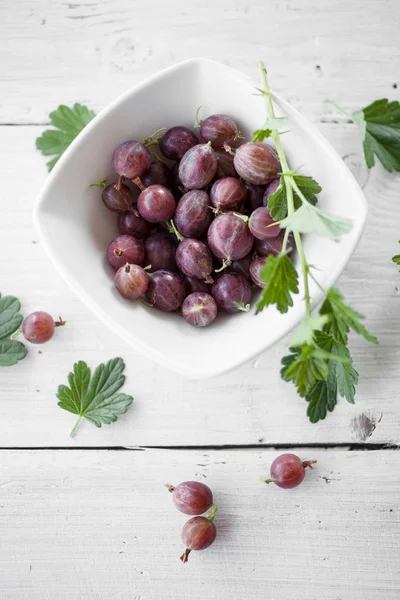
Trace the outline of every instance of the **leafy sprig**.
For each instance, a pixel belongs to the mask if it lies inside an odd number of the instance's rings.
[[[14,335],[16,335],[23,320],[23,316],[19,313],[21,306],[19,300],[12,296],[5,296],[0,299],[0,366],[11,366],[16,364],[26,356],[27,350],[23,343],[12,339]]]
[[[327,100],[347,116],[351,118],[358,127],[360,131],[363,144],[364,155],[368,168],[372,168],[375,164],[375,156],[379,159],[385,169],[389,172],[400,171],[400,104],[397,100],[391,102],[387,99],[381,99],[373,102],[369,105],[362,109],[349,114],[334,102],[330,100]]]
[[[354,404],[355,388],[358,381],[358,372],[354,369],[348,345],[348,334],[351,329],[361,335],[369,342],[378,343],[376,337],[370,334],[362,323],[363,316],[345,303],[339,290],[332,288],[324,293],[325,298],[317,316],[313,316],[309,282],[311,277],[319,285],[312,273],[313,267],[307,262],[300,234],[311,232],[337,239],[351,229],[351,221],[342,217],[329,214],[315,206],[322,187],[310,177],[302,176],[289,168],[278,129],[273,127],[275,115],[264,64],[259,62],[262,82],[261,92],[265,100],[267,115],[265,129],[257,130],[253,138],[260,139],[265,131],[274,141],[282,168],[280,184],[275,193],[270,196],[268,206],[274,219],[278,220],[281,227],[286,229],[282,249],[278,256],[269,255],[260,276],[265,285],[257,304],[257,313],[270,305],[275,305],[281,313],[286,313],[293,304],[293,295],[298,293],[298,275],[295,267],[287,255],[288,236],[292,231],[300,262],[304,289],[305,315],[293,336],[288,356],[283,357],[281,375],[284,380],[294,384],[299,395],[307,400],[307,414],[312,423],[326,417],[335,407],[338,394],[349,402]]]
[[[352,120],[356,124],[360,131],[363,144],[364,157],[368,168],[372,168],[375,164],[375,156],[379,159],[385,169],[389,172],[400,171],[400,104],[397,100],[391,102],[387,99],[376,100],[366,107],[362,109],[349,114],[340,106],[331,100],[325,100],[330,103]],[[400,255],[396,255],[391,258],[394,263],[400,265]]]
[[[54,156],[47,164],[48,170],[51,171],[67,148],[88,123],[95,117],[95,113],[87,107],[77,103],[71,108],[61,104],[57,109],[50,114],[50,121],[54,129],[49,129],[43,132],[42,136],[36,139],[36,148],[45,156]]]
[[[91,371],[87,364],[83,361],[74,364],[73,371],[69,373],[68,378],[69,387],[65,385],[60,385],[57,392],[58,404],[61,408],[79,416],[79,418],[69,436],[73,437],[83,417],[92,422],[95,426],[100,427],[104,424],[109,424],[116,421],[120,415],[126,413],[134,398],[125,394],[117,393],[125,381],[124,371],[125,365],[121,358],[115,358],[99,365],[91,377]]]

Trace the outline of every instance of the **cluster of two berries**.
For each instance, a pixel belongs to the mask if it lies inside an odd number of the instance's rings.
[[[200,482],[192,481],[187,481],[175,486],[167,484],[166,487],[173,495],[173,501],[177,509],[181,512],[187,515],[192,515],[193,517],[187,521],[182,530],[182,540],[185,546],[185,550],[180,558],[183,563],[187,563],[189,554],[193,550],[197,551],[206,549],[215,541],[217,533],[216,527],[213,521],[218,510],[218,505],[213,503],[213,495],[211,489],[206,485]],[[198,516],[203,514],[209,510],[209,513],[205,516]]]

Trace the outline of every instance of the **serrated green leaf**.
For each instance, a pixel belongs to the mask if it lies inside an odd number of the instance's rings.
[[[310,346],[313,342],[315,332],[322,329],[329,319],[328,316],[324,315],[314,317],[306,315],[303,320],[297,328],[290,341],[290,346],[300,346],[304,344],[309,344]]]
[[[353,113],[352,117],[354,121],[359,127],[362,135],[364,152],[367,165],[370,169],[375,164],[375,160],[374,156],[377,156],[386,170],[390,172],[394,171],[400,171],[400,105],[398,101],[389,102],[387,99],[381,99],[372,103],[360,111]],[[363,121],[360,116],[361,112],[363,115]]]
[[[21,307],[18,299],[12,296],[6,296],[0,299],[0,340],[8,339],[15,331],[17,331],[23,320],[23,318],[19,311]]]
[[[259,297],[256,307],[256,313],[258,313],[268,306],[275,304],[280,313],[286,313],[293,304],[292,294],[298,294],[298,274],[291,260],[285,254],[281,254],[276,257],[270,254],[260,274],[260,279],[266,284]]]
[[[325,381],[318,381],[306,397],[306,401],[308,402],[307,411],[307,415],[311,423],[315,423],[321,420],[325,419],[328,411],[332,412],[337,402],[337,385],[335,380],[331,382]]]
[[[286,187],[283,176],[281,176],[280,184],[276,191],[268,197],[268,208],[273,219],[279,222],[287,216],[287,200]],[[311,177],[294,174],[293,178],[296,184],[306,199],[310,204],[315,205],[318,201],[317,196],[321,191],[321,186]],[[294,207],[297,209],[301,206],[302,202],[297,193],[293,190]]]
[[[61,156],[72,142],[82,130],[94,117],[95,113],[86,107],[76,103],[72,108],[62,105],[60,105],[56,111],[50,113],[50,117],[51,123],[56,129],[44,131],[41,137],[37,138],[36,143],[36,147],[46,156],[56,156],[46,164],[50,172]]]
[[[270,129],[258,129],[253,132],[252,137],[252,141],[255,142],[262,142],[266,139],[267,139],[271,136],[272,130]]]
[[[280,228],[287,228],[291,231],[301,233],[315,233],[329,237],[337,241],[344,233],[350,232],[353,223],[348,219],[326,213],[306,202],[302,203],[301,207],[296,210],[282,221],[280,223]]]
[[[315,347],[309,345],[305,345],[295,348],[289,348],[293,355],[285,356],[282,361],[281,377],[286,381],[292,381],[295,385],[300,396],[304,397],[309,394],[317,381],[322,381],[328,378],[329,372],[327,361],[315,355]]]
[[[100,428],[104,424],[109,424],[117,420],[118,416],[127,412],[128,407],[133,403],[133,397],[115,393],[123,386],[125,379],[123,372],[126,366],[121,358],[115,358],[97,367],[92,377],[89,367],[84,361],[80,361],[74,365],[73,372],[68,375],[69,386],[60,385],[57,392],[58,405],[65,410],[78,415],[80,419],[84,417]]]
[[[18,299],[12,296],[5,296],[0,299],[0,366],[11,366],[15,364],[26,356],[27,352],[26,348],[23,343],[10,339],[10,337],[17,332],[23,320],[23,316],[19,313],[20,307],[20,303]]]
[[[377,338],[368,332],[364,325],[360,321],[364,319],[364,316],[345,303],[342,295],[337,288],[330,288],[326,295],[326,299],[320,310],[320,314],[329,316],[329,321],[324,327],[325,332],[332,335],[337,341],[347,345],[348,335],[349,330],[352,329],[357,333],[362,336],[368,341],[375,344],[379,343]]]
[[[335,373],[339,394],[350,403],[354,404],[355,392],[355,387],[358,382],[358,373],[353,367],[352,362],[352,358],[348,349],[346,346],[338,342],[334,342],[332,346],[331,352],[341,357],[345,358],[348,362],[333,362],[331,367]]]
[[[19,342],[20,341],[5,339],[7,340],[0,340],[0,366],[11,366],[16,364],[26,356],[27,350],[23,343]]]

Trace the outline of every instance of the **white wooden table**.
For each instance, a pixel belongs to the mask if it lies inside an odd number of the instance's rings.
[[[1,92],[0,97],[0,291],[21,298],[24,313],[42,309],[69,321],[46,346],[29,348],[29,356],[16,367],[0,369],[0,593],[2,600],[282,600],[398,600],[400,596],[400,452],[400,370],[400,276],[391,261],[400,235],[400,176],[389,176],[379,165],[366,177],[357,129],[322,100],[329,96],[353,111],[380,97],[400,98],[399,0],[250,0],[191,1],[166,0],[78,0],[58,2],[47,0],[3,1],[0,5]],[[354,407],[342,401],[325,421],[311,426],[305,415],[305,404],[279,376],[279,363],[286,341],[231,374],[206,382],[189,382],[136,354],[98,322],[64,284],[38,242],[31,216],[34,200],[46,176],[45,162],[33,143],[48,121],[48,113],[62,103],[82,102],[97,111],[137,81],[174,62],[196,55],[210,56],[256,77],[255,60],[262,57],[269,66],[271,85],[318,125],[358,175],[370,203],[368,224],[361,243],[339,283],[348,301],[368,316],[368,326],[381,339],[378,348],[352,338],[352,351],[361,378]],[[75,418],[57,407],[55,392],[76,360],[84,359],[92,366],[119,354],[127,363],[127,388],[136,396],[134,407],[114,425],[100,429],[84,423],[74,441],[67,437]],[[209,483],[220,505],[217,542],[206,552],[193,554],[187,566],[180,564],[180,530],[186,518],[175,511],[161,484],[196,478]],[[272,460],[284,448],[296,448],[301,457],[318,458],[318,464],[302,486],[289,492],[259,482]]]

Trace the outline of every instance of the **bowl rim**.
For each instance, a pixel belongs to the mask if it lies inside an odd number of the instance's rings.
[[[46,179],[35,202],[33,213],[33,221],[41,242],[52,262],[70,288],[101,322],[121,337],[127,344],[151,359],[174,371],[192,379],[207,379],[221,375],[251,360],[281,340],[301,322],[303,314],[299,313],[292,321],[290,329],[284,329],[269,338],[263,349],[257,348],[242,355],[223,368],[217,367],[204,369],[204,364],[201,370],[191,369],[186,365],[161,353],[157,348],[135,338],[116,322],[110,323],[105,314],[80,283],[76,281],[57,254],[53,252],[52,244],[41,221],[40,214],[46,198],[59,172],[92,129],[121,103],[142,89],[187,66],[205,64],[225,70],[248,84],[254,85],[250,77],[224,64],[209,58],[193,57],[174,64],[142,80],[120,95],[103,109],[90,121],[73,141],[61,157]],[[346,267],[358,244],[365,226],[368,210],[368,203],[357,181],[347,166],[343,163],[349,178],[353,179],[358,189],[358,199],[362,208],[354,222],[351,241],[346,252],[326,276],[324,285],[327,289],[332,286]],[[286,111],[292,114],[302,126],[306,128],[317,142],[324,147],[324,151],[334,159],[343,161],[338,153],[317,127],[288,102],[276,93],[272,93],[275,102]],[[324,294],[318,287],[312,298],[312,308],[319,304]]]

